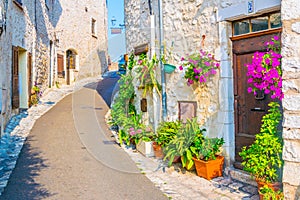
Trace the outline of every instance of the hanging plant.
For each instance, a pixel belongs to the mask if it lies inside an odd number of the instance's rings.
[[[187,83],[189,86],[193,84],[198,82],[200,83],[204,83],[208,81],[208,77],[210,77],[216,74],[218,69],[220,65],[218,61],[215,59],[213,55],[205,51],[201,50],[197,53],[191,54],[186,57],[182,57],[181,60],[183,62],[179,69],[182,70],[186,67],[185,76],[183,76],[187,79]]]
[[[271,98],[274,99],[276,98],[280,100],[284,97],[282,90],[282,80],[281,59],[282,57],[280,51],[280,44],[278,36],[274,36],[271,41],[266,43],[266,46],[268,46],[267,52],[255,52],[253,56],[252,63],[246,65],[248,70],[247,74],[248,78],[248,82],[250,86],[248,89],[248,93],[252,93],[257,96],[257,91],[262,91],[266,94],[271,94]]]

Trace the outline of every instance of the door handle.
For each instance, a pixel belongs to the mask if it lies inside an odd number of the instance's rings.
[[[265,112],[265,110],[261,108],[257,107],[253,108],[252,107],[251,111],[264,112]]]

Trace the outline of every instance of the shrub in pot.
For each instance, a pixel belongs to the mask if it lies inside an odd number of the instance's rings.
[[[258,184],[258,190],[261,186],[268,185],[272,187],[271,184],[280,185],[278,184],[279,178],[278,174],[279,170],[282,165],[281,152],[282,154],[282,143],[280,135],[279,122],[280,124],[281,118],[280,105],[276,102],[272,102],[268,104],[270,108],[269,109],[267,114],[263,116],[262,120],[262,124],[259,135],[257,133],[254,143],[248,147],[243,147],[241,152],[239,154],[243,160],[242,165],[245,171],[249,172],[256,180]],[[278,186],[276,190],[281,186]]]
[[[215,177],[222,176],[224,157],[220,156],[224,142],[223,138],[209,138],[205,137],[202,141],[201,143],[195,143],[195,153],[193,159],[194,160],[196,169],[197,175],[205,178],[209,180],[210,180]]]

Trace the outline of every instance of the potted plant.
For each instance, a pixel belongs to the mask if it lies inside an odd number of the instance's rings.
[[[141,54],[139,57],[135,71],[137,73],[137,77],[140,82],[140,89],[144,89],[143,96],[145,96],[148,92],[152,93],[154,87],[157,92],[159,95],[160,93],[161,87],[159,83],[156,78],[155,71],[158,66],[158,62],[159,62],[155,55],[151,58],[153,59],[149,59],[146,54]]]
[[[169,166],[171,165],[176,155],[177,156],[181,156],[181,160],[182,166],[189,170],[193,167],[194,163],[192,156],[195,148],[194,146],[194,142],[195,138],[202,138],[203,136],[202,134],[203,130],[201,130],[197,122],[197,118],[194,118],[190,120],[187,120],[186,124],[182,126],[178,133],[169,143],[166,147],[165,151],[166,153],[164,160],[168,159],[169,161]]]
[[[195,147],[193,161],[194,159],[197,175],[207,179],[208,180],[210,180],[215,177],[222,176],[224,157],[220,155],[222,150],[222,146],[224,142],[223,138],[209,138],[205,137],[200,141],[195,143]]]
[[[183,62],[179,69],[183,71],[185,67],[185,76],[183,76],[187,79],[187,83],[189,86],[195,83],[203,83],[207,82],[207,78],[216,74],[217,74],[217,69],[218,69],[220,65],[218,61],[216,60],[215,59],[213,55],[205,51],[201,50],[198,52],[190,55],[186,57],[182,57],[181,60]]]
[[[282,191],[281,190],[275,191],[267,185],[264,185],[264,186],[260,188],[259,194],[260,200],[284,200],[284,196]]]
[[[160,123],[159,127],[158,127],[156,135],[154,136],[154,140],[153,145],[154,151],[156,158],[162,158],[164,157],[163,150],[169,143],[178,133],[179,129],[181,128],[182,124],[179,120],[175,121],[165,122]]]
[[[242,165],[245,171],[249,172],[253,176],[257,182],[258,186],[258,190],[265,185],[267,185],[274,190],[278,190],[281,186],[278,175],[279,170],[282,165],[281,152],[282,154],[282,142],[280,136],[279,138],[280,132],[279,125],[281,118],[280,105],[276,102],[272,102],[267,105],[270,107],[267,114],[263,116],[262,121],[262,125],[260,131],[260,133],[256,135],[256,139],[252,145],[248,147],[243,147],[241,152],[239,154],[243,160]]]
[[[140,136],[140,139],[136,146],[137,150],[145,156],[148,157],[152,157],[154,156],[153,145],[152,147],[153,142],[154,134],[151,127],[146,127],[142,132]]]

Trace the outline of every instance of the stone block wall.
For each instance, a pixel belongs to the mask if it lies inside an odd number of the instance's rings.
[[[283,156],[284,162],[283,177],[284,191],[285,199],[300,199],[300,132],[300,109],[299,105],[300,95],[300,26],[300,12],[299,14],[300,5],[297,0],[282,0],[281,6],[283,27],[282,40],[282,64],[284,83],[283,81],[284,94],[285,96],[283,100],[284,117],[283,124],[283,135],[284,143]]]
[[[220,61],[219,25],[217,21],[217,10],[219,1],[204,0],[200,1],[190,0],[179,1],[174,0],[170,1],[162,1],[163,5],[163,26],[164,36],[163,45],[165,45],[165,53],[171,56],[167,57],[170,62],[178,67],[181,65],[180,61],[181,57],[189,53],[199,52],[201,48],[213,54],[214,54],[216,59]],[[199,122],[207,127],[208,133],[212,136],[223,136],[217,130],[221,129],[217,123],[220,107],[219,102],[219,73],[207,83],[207,87],[196,86],[187,86],[184,76],[184,72],[177,69],[174,73],[166,75],[167,106],[168,116],[168,120],[174,120],[178,119],[179,110],[178,107],[178,101],[197,101],[197,115]],[[128,52],[132,51],[134,47],[144,43],[150,43],[150,13],[148,1],[141,1],[125,0],[126,43]],[[157,2],[151,5],[153,14],[155,15],[155,48],[157,53],[159,48],[158,42],[159,40],[159,23],[158,16],[159,12]],[[153,118],[156,114],[149,114],[150,121],[155,121]],[[158,68],[157,73],[157,77],[160,81],[160,71]],[[150,106],[149,110],[153,110]]]
[[[55,14],[53,18],[54,30],[59,36],[59,40],[57,50],[66,56],[66,51],[69,49],[75,50],[78,55],[78,68],[80,76],[93,75],[98,75],[107,68],[107,9],[105,0],[79,1],[60,0],[58,4],[55,5]],[[95,34],[92,34],[92,20],[95,20]]]

